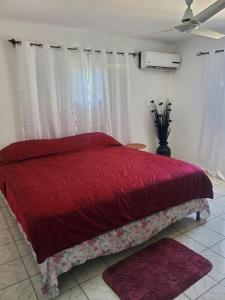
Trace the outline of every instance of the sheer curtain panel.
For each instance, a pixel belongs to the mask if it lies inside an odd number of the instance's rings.
[[[202,164],[212,175],[216,175],[224,179],[225,179],[225,55],[223,51],[219,53],[212,53],[206,58],[205,79],[204,90],[205,88],[204,97],[205,104],[204,107],[204,116],[202,132],[202,136],[200,150],[200,157]]]
[[[131,58],[126,52],[123,56],[115,53],[109,54],[104,49],[100,52],[79,50],[79,51],[68,50],[67,48],[53,48],[47,44],[40,47],[36,46],[32,46],[29,42],[22,42],[22,44],[16,46],[19,71],[20,93],[20,99],[22,119],[23,125],[24,139],[61,137],[86,132],[99,131],[107,133],[125,143],[130,142],[130,74],[129,67]]]

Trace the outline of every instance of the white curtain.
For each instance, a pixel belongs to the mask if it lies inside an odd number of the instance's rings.
[[[119,55],[115,52],[108,54],[105,49],[100,52],[79,50],[79,51],[68,50],[67,48],[53,48],[46,44],[41,47],[31,46],[29,42],[24,42],[16,47],[19,69],[21,108],[24,135],[24,139],[61,137],[80,133],[98,131],[107,133],[125,143],[130,142],[130,73],[129,66],[131,57],[126,53],[123,55]]]
[[[205,78],[204,89],[204,98],[205,104],[203,108],[204,110],[204,114],[201,145],[200,150],[200,158],[203,166],[211,173],[225,179],[225,56],[224,52],[217,53],[213,52],[206,58]]]

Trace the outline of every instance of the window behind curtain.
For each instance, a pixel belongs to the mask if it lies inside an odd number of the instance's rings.
[[[25,42],[17,46],[17,53],[19,70],[21,107],[24,133],[24,139],[37,138],[46,138],[66,136],[84,132],[101,131],[112,135],[116,138],[125,143],[130,141],[130,110],[129,57],[127,53],[124,56],[115,54],[109,55],[103,49],[101,53],[81,51],[70,51],[66,49],[61,49],[51,48],[48,44],[41,47],[30,46],[30,42]]]

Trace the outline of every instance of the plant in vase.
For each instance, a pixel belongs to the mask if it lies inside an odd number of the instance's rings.
[[[171,122],[172,122],[170,118],[171,112],[171,108],[172,104],[168,100],[165,104],[162,102],[158,104],[157,105],[153,99],[151,102],[152,109],[151,111],[156,129],[158,140],[159,138],[159,146],[156,151],[156,153],[161,155],[170,157],[171,155],[171,150],[168,146],[168,136],[169,138],[171,128],[170,127]]]

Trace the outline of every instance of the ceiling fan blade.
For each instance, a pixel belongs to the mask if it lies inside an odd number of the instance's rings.
[[[201,36],[215,39],[219,39],[224,37],[225,35],[225,34],[220,33],[203,27],[199,27],[201,28],[195,29],[190,33],[192,34]]]
[[[190,22],[185,22],[175,27],[175,30],[177,30],[181,32],[185,32],[183,33],[187,32],[188,33],[193,31],[197,26],[197,25]]]
[[[201,23],[203,23],[212,17],[225,8],[225,0],[219,0],[204,10],[194,17],[194,19]]]
[[[138,35],[153,34],[161,33],[166,32],[174,31],[174,28],[167,28],[165,29],[153,31],[147,31],[138,33]]]

